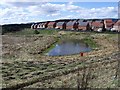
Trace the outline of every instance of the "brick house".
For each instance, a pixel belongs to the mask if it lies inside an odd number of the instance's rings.
[[[39,24],[34,24],[33,27],[33,29],[37,29],[37,25]]]
[[[34,29],[34,24],[32,24],[31,27],[31,29]]]
[[[104,25],[102,21],[93,21],[91,24],[91,28],[94,32],[95,31],[101,30],[102,31],[104,27]]]
[[[50,22],[45,26],[49,29],[57,27],[56,26],[56,22],[52,21]]]
[[[66,29],[66,22],[59,22],[56,24],[56,28],[61,29]]]
[[[111,30],[111,28],[113,28],[114,21],[113,23],[112,19],[107,19],[105,20],[104,21],[105,29],[107,30]]]
[[[78,30],[89,30],[90,27],[88,22],[84,22],[82,19],[82,21],[78,21]]]
[[[90,20],[86,21],[89,23],[89,29],[91,30],[92,25],[92,21],[88,21]]]
[[[114,30],[120,32],[120,20],[119,20],[112,26],[114,27],[110,30]]]
[[[44,23],[40,23],[37,25],[37,29],[41,29],[45,28],[45,27]]]
[[[72,30],[76,30],[78,27],[76,20],[72,21],[69,21],[66,25],[66,29]]]
[[[37,29],[41,28],[41,24],[40,22],[37,26]]]

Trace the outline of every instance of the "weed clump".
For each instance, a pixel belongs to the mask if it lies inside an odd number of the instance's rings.
[[[36,30],[35,29],[34,34],[39,34],[39,32],[40,31]]]

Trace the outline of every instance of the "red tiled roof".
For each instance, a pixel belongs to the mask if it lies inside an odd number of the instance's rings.
[[[100,27],[103,26],[103,23],[99,22],[92,22],[92,26]]]
[[[49,22],[48,25],[54,25],[56,23],[54,22]]]

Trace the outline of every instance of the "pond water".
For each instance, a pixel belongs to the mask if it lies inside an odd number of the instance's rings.
[[[47,54],[49,56],[59,56],[68,55],[77,54],[83,52],[88,52],[92,50],[88,45],[80,40],[74,39],[72,40],[63,40],[56,44],[54,48],[50,50]]]

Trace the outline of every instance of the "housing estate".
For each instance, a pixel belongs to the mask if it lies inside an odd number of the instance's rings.
[[[117,18],[114,22],[112,19],[61,19],[63,20],[49,21],[37,23],[33,23],[31,26],[31,29],[44,29],[42,28],[51,29],[61,29],[68,30],[83,31],[99,31],[97,32],[106,31],[115,31],[119,32],[120,31],[119,28],[120,24],[120,20],[117,20]]]

